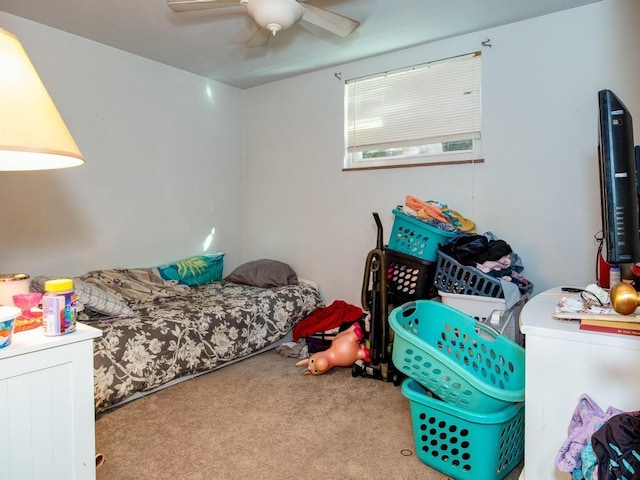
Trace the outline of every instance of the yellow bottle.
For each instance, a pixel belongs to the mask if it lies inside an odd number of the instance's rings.
[[[73,290],[73,280],[64,278],[45,281],[45,292],[42,298],[43,316],[43,326],[44,334],[48,336],[62,335],[74,332],[76,328],[76,296]]]

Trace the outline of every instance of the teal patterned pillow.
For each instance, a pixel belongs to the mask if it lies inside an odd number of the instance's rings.
[[[173,281],[191,286],[203,285],[222,280],[223,262],[224,253],[218,253],[193,256],[174,262],[158,266],[160,274],[164,280]]]

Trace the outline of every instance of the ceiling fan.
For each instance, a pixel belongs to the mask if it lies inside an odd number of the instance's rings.
[[[348,36],[359,26],[359,22],[333,12],[309,4],[304,0],[171,0],[167,0],[168,5],[174,12],[183,12],[242,6],[246,8],[246,12],[254,21],[249,37],[245,42],[245,46],[257,46],[266,44],[268,40],[279,32],[288,28],[300,21],[306,22],[343,37]]]

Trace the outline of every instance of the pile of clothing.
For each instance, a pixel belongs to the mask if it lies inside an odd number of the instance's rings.
[[[586,394],[581,395],[568,427],[568,436],[557,453],[555,464],[560,471],[571,473],[573,480],[630,480],[640,478],[640,411],[632,412],[624,412],[611,406],[605,412]]]
[[[293,330],[293,342],[285,342],[276,348],[277,352],[286,357],[307,358],[310,354],[325,350],[331,346],[331,342],[337,333],[345,330],[354,323],[363,320],[365,316],[361,308],[340,300],[336,300],[326,307],[319,307],[312,313],[297,324]]]
[[[423,221],[437,228],[458,233],[446,245],[440,245],[440,250],[445,254],[462,265],[475,268],[484,274],[495,278],[500,281],[507,307],[510,308],[521,300],[523,294],[531,291],[533,287],[530,281],[521,274],[524,268],[520,258],[505,241],[499,239],[490,232],[481,235],[476,233],[476,226],[474,222],[442,203],[432,200],[424,201],[414,196],[406,195],[405,204],[397,207],[405,214]]]
[[[509,244],[503,240],[498,239],[494,234],[488,232],[483,235],[475,234],[465,234],[457,236],[448,243],[439,247],[442,252],[462,265],[473,267],[490,276],[510,283],[517,286],[521,290],[527,290],[530,284],[529,280],[521,274],[524,268],[520,257],[514,252]]]
[[[405,214],[412,217],[417,218],[432,226],[448,231],[458,231],[462,232],[475,233],[476,229],[475,223],[458,212],[451,209],[445,204],[432,200],[424,201],[408,194],[405,199],[405,205],[399,205],[398,208]]]

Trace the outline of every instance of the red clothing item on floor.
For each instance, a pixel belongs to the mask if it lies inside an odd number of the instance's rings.
[[[296,341],[300,338],[320,332],[336,328],[346,322],[353,322],[361,319],[363,312],[360,308],[349,304],[341,300],[337,300],[327,307],[319,307],[311,314],[299,322],[293,329],[293,340]]]

